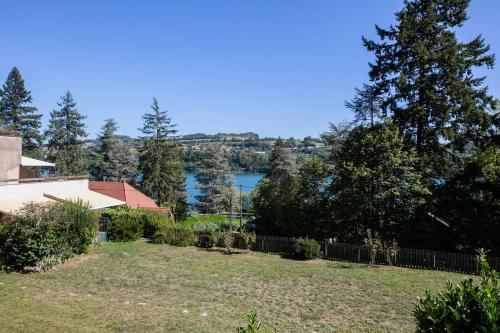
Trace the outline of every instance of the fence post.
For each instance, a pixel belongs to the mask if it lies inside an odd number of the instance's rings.
[[[433,267],[436,268],[436,255],[437,254],[433,253]]]

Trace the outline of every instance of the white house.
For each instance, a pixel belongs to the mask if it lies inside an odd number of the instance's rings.
[[[22,156],[22,142],[21,137],[14,135],[2,135],[0,132],[0,212],[9,214],[13,214],[28,202],[72,201],[76,201],[80,200],[90,205],[91,209],[101,209],[125,204],[125,202],[93,191],[89,190],[89,182],[87,178],[82,176],[62,177],[35,177],[29,168],[40,168],[55,167],[54,164]]]

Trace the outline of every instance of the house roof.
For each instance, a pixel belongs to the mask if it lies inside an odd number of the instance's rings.
[[[16,212],[26,204],[30,202],[36,202],[38,203],[56,201],[82,201],[90,205],[91,209],[99,209],[126,204],[124,201],[94,192],[89,190],[88,179],[77,179],[75,180],[64,180],[37,182],[23,183],[3,185],[0,186],[0,211],[11,214]]]
[[[27,157],[23,156],[21,158],[21,164],[22,166],[31,167],[55,167],[55,164]]]
[[[133,187],[128,184],[124,182],[93,181],[89,181],[89,189],[96,192],[100,193],[125,202],[129,208],[159,208],[155,201]]]

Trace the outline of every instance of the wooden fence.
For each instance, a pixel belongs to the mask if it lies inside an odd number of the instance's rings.
[[[397,255],[392,258],[392,265],[402,267],[422,269],[440,270],[445,271],[472,274],[479,274],[479,269],[478,262],[474,254],[447,252],[429,250],[405,248],[399,248]],[[354,244],[335,242],[331,243],[325,240],[319,242],[321,246],[321,254],[324,259],[369,264],[371,260],[369,250],[366,246]],[[293,238],[269,236],[262,236],[258,235],[252,250],[262,252],[283,255],[292,255]],[[489,264],[498,271],[500,271],[500,258],[492,257],[488,257]],[[376,257],[375,263],[381,265],[386,265],[388,264],[384,255],[380,252]],[[233,246],[236,248],[245,248],[245,243],[237,234]]]

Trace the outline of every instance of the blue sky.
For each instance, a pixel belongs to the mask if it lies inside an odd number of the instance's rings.
[[[34,103],[44,115],[44,124],[62,94],[68,89],[73,93],[80,111],[87,116],[87,132],[94,138],[105,118],[112,117],[119,121],[121,133],[136,136],[141,123],[141,114],[148,110],[154,95],[163,107],[168,109],[181,134],[254,131],[262,136],[303,137],[307,135],[316,136],[328,129],[328,123],[351,119],[351,113],[344,108],[344,101],[352,96],[354,88],[367,80],[368,61],[372,58],[361,46],[361,36],[374,37],[374,23],[385,27],[394,22],[394,12],[401,8],[402,1],[391,0],[377,1],[266,0],[252,1],[181,1],[4,1],[0,7],[0,81],[4,81],[12,66],[18,66],[34,99]],[[469,11],[470,19],[458,35],[462,38],[469,39],[481,32],[500,60],[500,2],[496,0],[475,0]],[[487,72],[491,94],[500,97],[500,70],[498,66]]]

